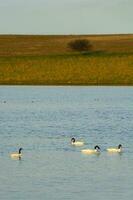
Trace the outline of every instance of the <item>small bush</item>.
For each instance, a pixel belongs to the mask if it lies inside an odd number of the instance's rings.
[[[78,39],[73,41],[72,41],[68,43],[68,47],[73,50],[76,51],[82,52],[91,51],[92,48],[92,44],[90,43],[91,42],[86,39]]]

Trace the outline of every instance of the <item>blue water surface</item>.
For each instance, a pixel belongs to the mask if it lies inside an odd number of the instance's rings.
[[[1,86],[0,89],[0,199],[3,200],[86,200],[92,200],[96,199],[103,200],[127,200],[132,199],[133,193],[132,187],[133,185],[133,87],[77,87],[29,86]],[[101,147],[101,155],[82,155],[81,149],[94,147],[95,144]],[[121,154],[108,154],[105,149],[110,146],[116,146],[121,143],[125,151]],[[19,147],[23,147],[23,156],[21,160],[13,160],[9,157],[11,152],[18,151]],[[71,136],[79,140],[83,140],[85,143],[84,147],[74,147],[70,145]]]

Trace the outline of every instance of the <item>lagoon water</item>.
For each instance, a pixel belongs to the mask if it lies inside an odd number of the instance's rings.
[[[1,86],[0,89],[0,199],[5,200],[58,200],[92,200],[96,199],[103,200],[117,200],[115,199],[127,200],[132,199],[133,193],[133,98],[133,87],[68,87],[18,86]],[[80,151],[84,148],[93,148],[96,144],[100,146],[102,151],[100,155],[83,155]],[[120,143],[124,145],[124,152],[121,154],[110,154],[106,152],[106,148],[110,146],[116,146]],[[86,142],[85,147],[74,147],[70,145],[70,141],[71,137],[75,137]],[[10,153],[18,150],[19,147],[23,147],[23,156],[21,160],[11,160]]]

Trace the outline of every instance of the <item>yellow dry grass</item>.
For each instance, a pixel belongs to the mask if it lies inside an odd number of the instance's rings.
[[[113,35],[103,36],[105,35],[97,36],[52,36],[10,36],[0,35],[0,84],[31,84],[40,85],[38,84],[47,85],[114,85],[133,85],[133,35]],[[93,48],[93,52],[89,54],[72,53],[67,47],[68,41],[79,38],[88,38],[92,42]]]

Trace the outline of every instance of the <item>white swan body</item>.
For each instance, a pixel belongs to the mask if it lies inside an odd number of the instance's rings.
[[[22,156],[22,154],[20,154],[16,152],[17,153],[13,153],[9,156],[11,156],[11,158],[21,158]]]
[[[10,154],[11,158],[18,159],[20,159],[22,156],[22,152],[21,154],[22,148],[21,149],[20,147],[19,152],[15,152]]]
[[[81,152],[86,154],[90,154],[101,153],[96,150],[90,149],[84,149],[82,150],[81,151]]]
[[[111,153],[118,153],[122,152],[122,145],[118,145],[118,147],[116,148],[108,148],[107,151]]]
[[[118,151],[118,153],[122,151],[120,149],[112,148],[108,148],[107,150],[108,152],[117,153]]]
[[[83,146],[84,144],[84,142],[78,141],[77,141],[73,143],[70,143],[75,146]]]
[[[83,146],[84,144],[84,142],[82,141],[76,141],[75,138],[72,138],[71,141],[71,145],[76,146]]]
[[[87,154],[99,154],[100,152],[100,147],[99,146],[95,146],[94,149],[85,149],[81,150],[82,153]]]

